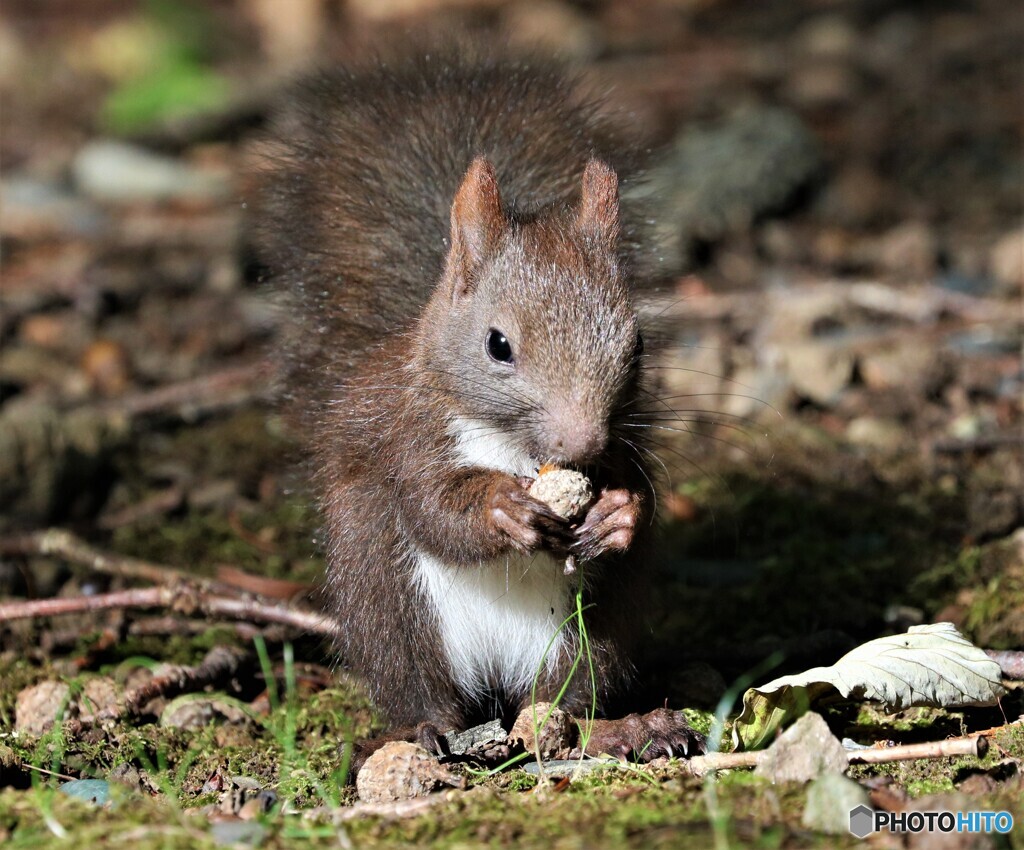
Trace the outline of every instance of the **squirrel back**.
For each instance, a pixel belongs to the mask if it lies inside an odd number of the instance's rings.
[[[547,210],[568,207],[578,200],[582,174],[591,156],[609,163],[627,183],[633,166],[613,127],[590,102],[574,96],[577,82],[555,65],[441,52],[392,65],[382,63],[361,72],[341,69],[323,73],[301,83],[279,121],[276,150],[258,233],[264,261],[292,303],[290,312],[300,320],[290,334],[288,388],[312,387],[315,397],[343,379],[388,335],[410,326],[420,314],[445,266],[452,200],[473,159],[483,155],[494,167],[509,217],[526,222]],[[621,245],[629,246],[632,227],[625,216]]]

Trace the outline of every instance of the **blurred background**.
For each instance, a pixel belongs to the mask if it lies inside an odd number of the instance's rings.
[[[948,2],[697,0],[210,0],[5,0],[0,17],[0,346],[0,533],[11,535],[58,524],[105,548],[212,575],[231,567],[303,584],[317,581],[316,519],[295,464],[298,454],[268,395],[264,356],[279,325],[245,243],[245,211],[255,187],[246,175],[261,159],[260,129],[288,81],[312,66],[364,58],[378,45],[466,30],[482,40],[558,55],[574,65],[650,154],[648,184],[664,291],[647,307],[668,329],[671,345],[654,371],[679,428],[658,438],[665,467],[660,599],[650,663],[661,669],[660,696],[711,704],[725,682],[782,646],[791,669],[831,660],[855,642],[917,622],[951,618],[984,646],[1024,645],[1024,497],[1021,342],[1024,275],[1024,7],[1014,0]],[[36,558],[31,568],[0,558],[0,597],[107,590],[119,580],[75,576],[60,559]],[[3,634],[7,648],[72,645],[81,637],[41,627]],[[119,612],[97,620],[124,633],[150,634]]]

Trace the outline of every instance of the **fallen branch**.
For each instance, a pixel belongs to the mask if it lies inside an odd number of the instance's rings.
[[[161,675],[155,676],[143,685],[127,693],[119,703],[102,709],[94,714],[77,718],[68,722],[69,731],[76,735],[85,727],[119,720],[126,716],[137,716],[147,704],[159,697],[171,698],[183,693],[196,692],[207,686],[234,677],[248,654],[236,648],[216,646],[207,653],[200,664],[193,667],[174,665]]]
[[[127,556],[102,551],[91,546],[81,539],[66,531],[56,528],[0,539],[0,557],[37,555],[56,556],[70,562],[82,565],[103,574],[151,582],[157,584],[166,584],[177,581],[195,581],[194,577],[172,567]]]
[[[850,764],[880,764],[905,761],[963,756],[982,758],[987,750],[987,739],[982,735],[948,739],[940,741],[900,745],[883,748],[872,748],[848,752]]]
[[[105,407],[112,413],[125,415],[130,418],[173,411],[184,419],[195,418],[203,414],[239,406],[258,398],[266,397],[272,384],[270,367],[263,361],[227,368],[191,379],[165,385],[111,402]]]
[[[169,607],[184,615],[203,614],[207,616],[280,624],[328,637],[334,634],[334,625],[321,614],[294,609],[286,605],[265,603],[254,598],[234,598],[213,595],[205,588],[185,581],[173,586],[136,589],[89,596],[18,601],[0,604],[0,623],[46,616],[60,616],[113,609]]]
[[[849,764],[878,764],[959,756],[983,757],[987,749],[987,739],[981,735],[929,742],[847,751]],[[710,771],[757,767],[768,750],[746,752],[714,753],[690,758],[687,763],[694,774],[699,776]]]

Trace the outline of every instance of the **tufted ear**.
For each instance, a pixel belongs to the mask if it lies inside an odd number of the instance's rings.
[[[576,217],[576,226],[582,233],[591,234],[609,246],[613,246],[617,241],[619,234],[619,200],[617,175],[606,163],[592,157],[587,164],[582,179],[580,202]]]
[[[484,261],[494,250],[503,232],[505,224],[497,181],[493,167],[485,157],[476,157],[470,166],[454,199],[451,210],[451,226],[448,271],[454,278],[453,299],[469,293],[476,273]]]

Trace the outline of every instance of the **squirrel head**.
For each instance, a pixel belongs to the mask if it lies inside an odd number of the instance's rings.
[[[637,318],[620,260],[618,179],[613,169],[595,158],[587,163],[580,179],[577,201],[569,206],[550,206],[528,215],[509,213],[503,206],[495,168],[480,156],[470,166],[452,203],[449,250],[440,284],[434,294],[423,349],[434,381],[443,385],[462,416],[508,433],[521,449],[540,462],[583,465],[597,461],[607,447],[614,418],[636,395],[642,343]]]

